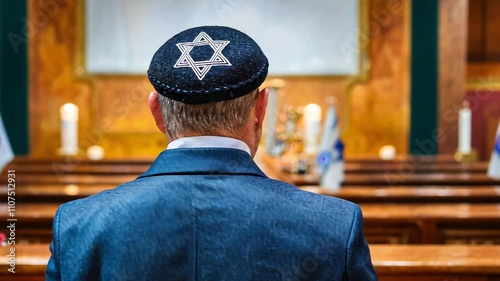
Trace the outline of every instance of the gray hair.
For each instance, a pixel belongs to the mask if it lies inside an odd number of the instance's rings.
[[[238,131],[244,128],[248,121],[250,110],[254,105],[258,95],[258,88],[250,93],[239,98],[204,104],[187,104],[173,100],[159,94],[158,97],[166,129],[167,134],[170,139],[176,139],[181,137],[186,133],[192,133],[204,135],[223,136],[236,137]]]

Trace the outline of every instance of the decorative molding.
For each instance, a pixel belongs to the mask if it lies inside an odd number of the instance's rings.
[[[477,62],[471,62],[467,64],[467,75],[466,90],[469,91],[477,90],[481,90],[500,91],[500,63],[490,62],[479,63]]]

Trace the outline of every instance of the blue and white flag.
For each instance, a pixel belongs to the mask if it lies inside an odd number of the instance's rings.
[[[493,178],[500,178],[500,121],[499,123],[496,135],[496,139],[493,151],[491,157],[488,170],[488,175]]]
[[[8,138],[5,129],[1,115],[0,116],[0,173],[2,172],[4,167],[14,158],[14,155]]]
[[[344,179],[344,146],[340,138],[340,132],[338,126],[338,120],[335,109],[334,104],[330,103],[328,107],[326,120],[324,125],[323,134],[321,141],[320,149],[317,158],[317,169],[320,180],[320,185],[325,188],[330,189],[338,189]]]

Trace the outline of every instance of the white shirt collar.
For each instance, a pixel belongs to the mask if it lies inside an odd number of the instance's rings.
[[[166,150],[172,149],[183,148],[215,147],[220,148],[232,148],[242,150],[246,152],[251,155],[250,149],[247,144],[240,140],[228,137],[212,136],[198,136],[194,137],[186,137],[177,139],[169,143]]]

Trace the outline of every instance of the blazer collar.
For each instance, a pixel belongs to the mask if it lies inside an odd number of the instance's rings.
[[[166,150],[160,153],[150,168],[138,178],[162,175],[175,175],[198,174],[236,174],[253,175],[263,177],[267,177],[259,168],[248,153],[239,149],[223,148],[179,148]]]

